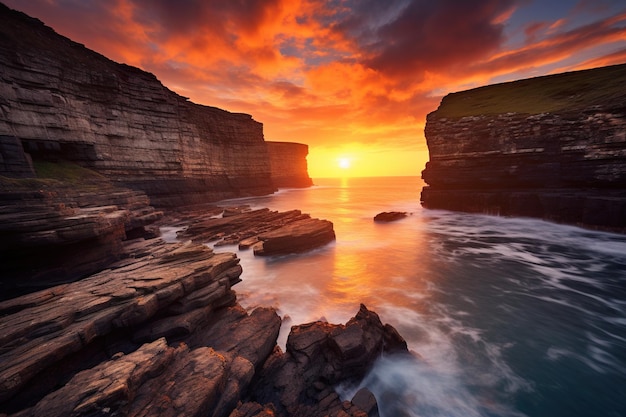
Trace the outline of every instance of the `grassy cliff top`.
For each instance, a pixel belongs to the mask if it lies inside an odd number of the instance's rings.
[[[594,105],[600,105],[615,101],[626,102],[626,64],[545,76],[492,85],[450,94],[444,97],[439,107],[435,113],[437,117],[456,118],[471,116],[507,113],[513,112],[518,113],[535,114],[551,112],[559,112],[580,110]]]

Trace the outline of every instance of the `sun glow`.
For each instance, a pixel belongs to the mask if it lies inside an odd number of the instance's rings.
[[[388,149],[355,143],[351,143],[346,145],[337,147],[310,147],[307,159],[308,171],[311,178],[329,178],[362,177],[420,175],[428,158],[428,153],[420,150],[411,151],[406,149]]]

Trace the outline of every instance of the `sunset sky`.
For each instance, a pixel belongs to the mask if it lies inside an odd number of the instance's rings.
[[[622,0],[440,0],[0,0],[10,7],[36,17],[60,33],[116,61],[133,65],[155,74],[164,85],[195,102],[249,114],[264,125],[265,140],[301,142],[309,145],[309,172],[312,177],[400,175],[420,175],[428,156],[423,131],[426,114],[436,109],[444,94],[487,84],[554,73],[626,62],[626,2]]]

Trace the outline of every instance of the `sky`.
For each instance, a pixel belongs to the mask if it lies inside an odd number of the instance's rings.
[[[626,2],[619,0],[175,0],[0,0],[10,7],[36,17],[59,33],[116,61],[154,73],[165,86],[196,103],[219,107],[229,111],[248,113],[264,125],[265,140],[298,142],[309,145],[308,167],[311,178],[350,176],[419,176],[429,155],[423,133],[427,113],[436,110],[442,97],[449,93],[494,83],[626,62]]]

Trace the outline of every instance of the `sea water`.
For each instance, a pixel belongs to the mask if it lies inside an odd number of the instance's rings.
[[[283,211],[297,208],[315,217],[333,221],[337,242],[304,254],[265,258],[254,257],[251,251],[238,251],[243,268],[242,281],[234,288],[243,307],[274,306],[285,321],[278,342],[284,347],[289,326],[321,319],[342,324],[357,313],[360,302],[378,313],[384,323],[392,324],[407,341],[413,356],[383,356],[361,383],[376,395],[382,416],[551,416],[626,416],[626,236],[594,231],[527,218],[508,218],[422,209],[418,198],[423,183],[416,177],[318,179],[312,188],[282,190],[270,196],[225,202]],[[409,217],[392,223],[375,223],[372,218],[381,211],[405,211]],[[348,399],[359,386],[336,387]],[[237,247],[222,247],[215,250],[237,251]]]

